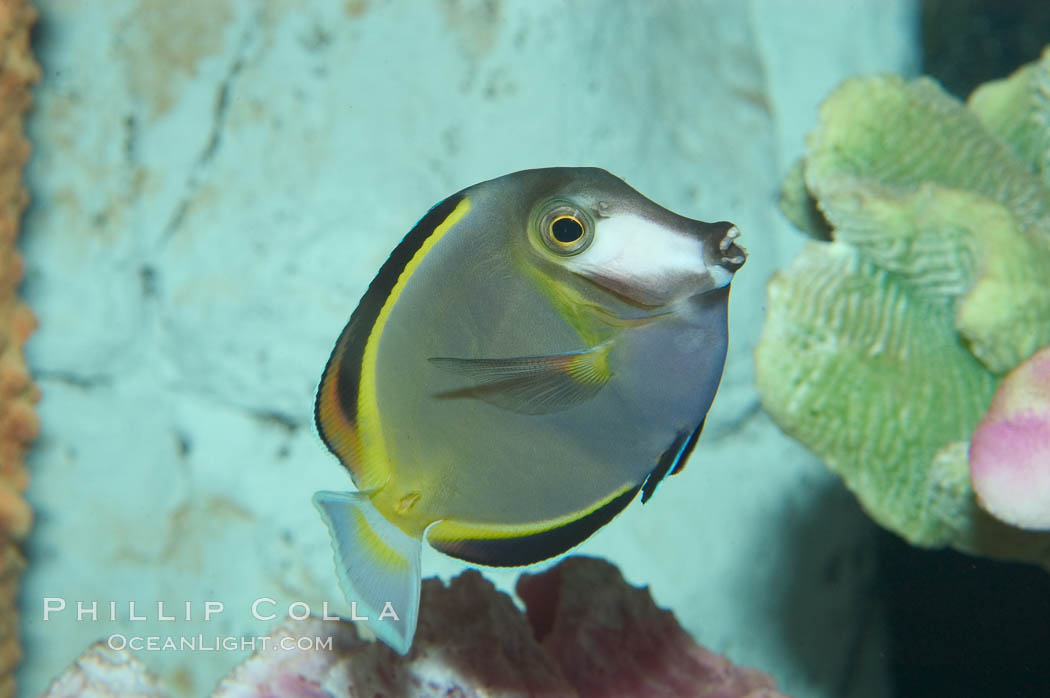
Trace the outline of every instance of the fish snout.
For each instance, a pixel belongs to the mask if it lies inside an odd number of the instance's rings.
[[[726,221],[707,224],[702,236],[704,260],[709,267],[720,267],[733,274],[744,265],[747,257],[747,251],[735,242],[741,235],[738,227],[733,223]]]

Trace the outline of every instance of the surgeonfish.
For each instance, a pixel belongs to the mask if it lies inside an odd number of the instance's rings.
[[[606,524],[640,493],[644,503],[664,476],[679,472],[696,444],[722,374],[727,348],[727,303],[731,279],[747,259],[730,222],[707,223],[682,217],[648,200],[616,176],[597,168],[549,168],[516,172],[466,188],[433,206],[390,254],[343,329],[323,373],[315,403],[315,420],[324,443],[349,470],[358,492],[318,492],[313,499],[331,533],[338,577],[344,594],[381,640],[403,655],[411,648],[419,610],[421,539],[442,553],[484,566],[521,566],[562,554]]]

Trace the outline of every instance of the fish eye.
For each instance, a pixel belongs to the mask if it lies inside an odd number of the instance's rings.
[[[593,234],[593,229],[588,219],[575,207],[563,206],[558,206],[546,214],[542,219],[541,232],[543,240],[547,247],[557,254],[566,255],[578,253],[588,246]]]
[[[565,245],[571,245],[581,238],[585,232],[583,225],[578,219],[570,216],[560,216],[551,222],[550,229],[552,238],[559,243]]]

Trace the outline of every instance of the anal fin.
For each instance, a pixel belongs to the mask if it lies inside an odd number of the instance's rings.
[[[583,511],[554,520],[521,525],[482,524],[450,520],[439,521],[427,529],[426,539],[430,545],[444,554],[477,564],[501,567],[529,565],[562,554],[583,541],[611,520],[633,500],[640,488],[636,484],[622,488]]]
[[[360,492],[348,493],[321,491],[314,494],[313,501],[330,531],[337,575],[342,591],[358,616],[367,616],[369,626],[379,639],[404,656],[411,648],[418,617],[421,582],[421,540],[405,533],[384,518],[371,502],[369,495]]]

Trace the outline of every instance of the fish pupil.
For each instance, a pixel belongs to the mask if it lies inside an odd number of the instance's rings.
[[[579,221],[574,218],[568,217],[561,217],[552,222],[551,227],[551,233],[554,239],[563,244],[570,244],[580,239],[584,233],[583,225]]]

